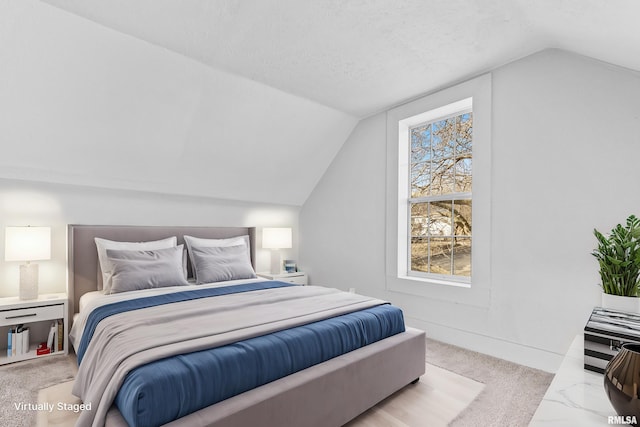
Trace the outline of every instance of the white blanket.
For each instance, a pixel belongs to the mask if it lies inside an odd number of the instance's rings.
[[[139,366],[166,357],[215,347],[379,305],[384,301],[329,288],[310,286],[283,287],[191,300],[121,313],[107,318],[100,322],[87,349],[74,384],[73,393],[87,403],[91,402],[91,411],[83,411],[77,425],[86,426],[103,426],[105,417],[127,373]]]

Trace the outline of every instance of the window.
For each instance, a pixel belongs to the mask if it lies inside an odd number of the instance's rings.
[[[491,302],[491,225],[492,217],[491,168],[492,79],[490,73],[425,96],[389,110],[386,115],[387,150],[386,181],[386,233],[385,290],[478,307],[487,308]]]
[[[469,281],[471,273],[472,223],[472,177],[473,115],[469,100],[463,103],[465,108],[409,127],[406,133],[409,161],[407,182],[408,186],[407,211],[409,215],[407,235],[409,248],[408,271],[410,275],[427,276],[451,280]],[[459,102],[456,106],[447,106],[432,113],[461,107]]]

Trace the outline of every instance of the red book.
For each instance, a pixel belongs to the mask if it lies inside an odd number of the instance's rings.
[[[50,348],[47,347],[47,343],[43,342],[44,343],[40,343],[36,350],[36,355],[43,355],[48,354],[51,352]]]

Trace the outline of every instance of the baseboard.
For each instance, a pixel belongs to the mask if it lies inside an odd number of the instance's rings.
[[[423,320],[405,316],[407,325],[426,331],[427,338],[433,339],[474,351],[551,373],[556,373],[565,355],[496,338],[448,327],[443,325],[427,322]]]

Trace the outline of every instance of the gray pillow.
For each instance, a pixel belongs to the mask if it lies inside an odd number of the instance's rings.
[[[196,275],[197,280],[197,284],[210,283],[229,280],[255,278],[256,276],[247,253],[246,245],[209,247],[191,247]]]
[[[187,285],[183,268],[183,245],[170,248],[153,250],[119,250],[107,249],[107,256],[113,267],[112,280],[110,294],[129,291],[170,286]]]
[[[195,265],[193,253],[193,247],[221,247],[241,245],[246,245],[247,256],[250,258],[250,240],[248,235],[244,235],[228,238],[214,239],[193,237],[195,236],[184,235],[185,242],[188,249],[190,261],[192,266]],[[195,267],[193,267],[193,275],[197,281],[197,273]]]
[[[98,290],[104,289],[104,293],[108,294],[110,293],[112,270],[113,268],[108,259],[106,251],[109,249],[116,250],[155,250],[173,247],[177,246],[177,238],[173,236],[162,240],[142,242],[128,242],[114,241],[96,237],[94,238],[97,248],[100,269],[98,279]]]

